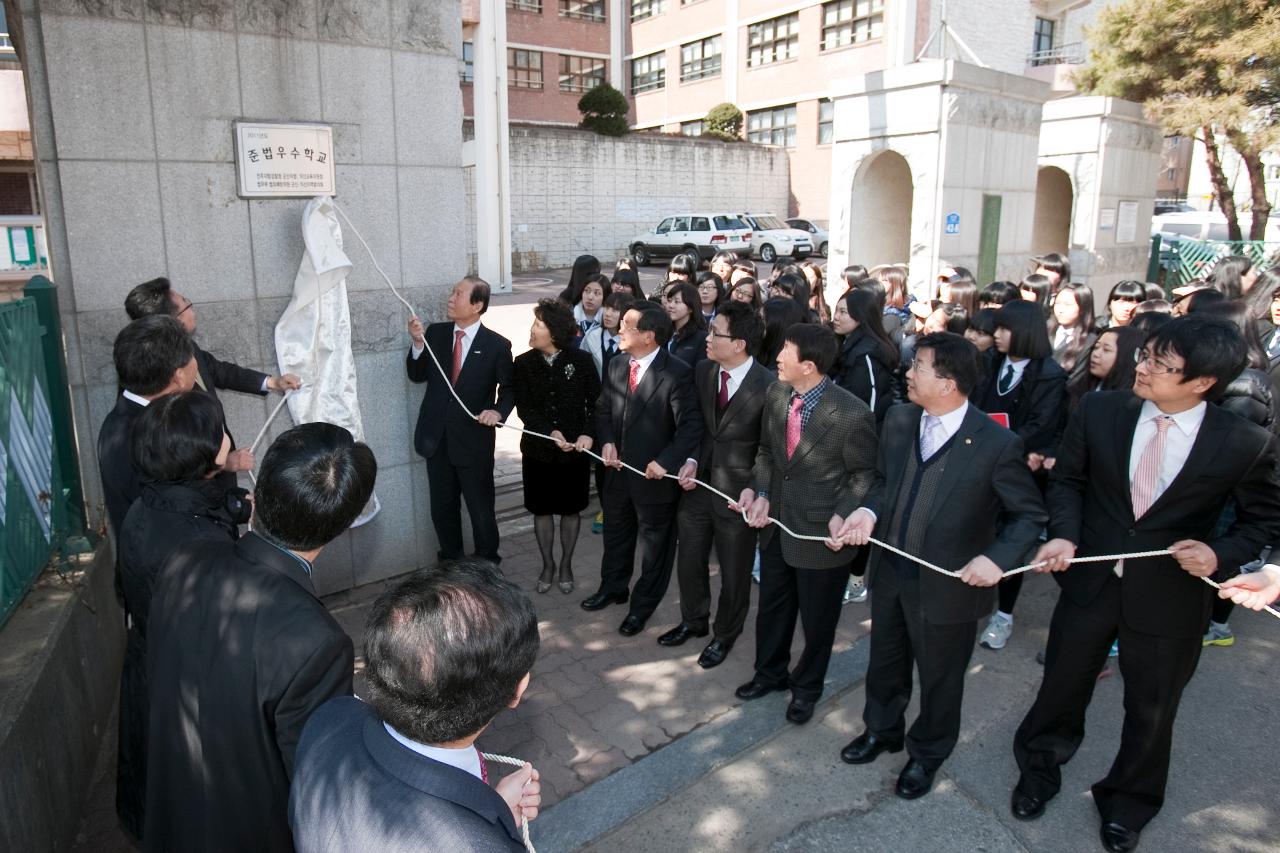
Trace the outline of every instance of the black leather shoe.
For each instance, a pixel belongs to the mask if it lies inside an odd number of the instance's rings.
[[[698,638],[707,636],[709,632],[705,627],[700,629],[693,625],[682,622],[677,626],[659,636],[657,642],[661,645],[671,647],[682,645],[691,638]]]
[[[733,641],[727,641],[716,638],[702,652],[697,661],[699,666],[705,669],[714,668],[724,661],[733,646]]]
[[[1046,802],[1036,797],[1025,794],[1015,788],[1011,800],[1011,811],[1014,817],[1023,821],[1029,821],[1034,820],[1042,816],[1045,810]]]
[[[786,711],[786,719],[793,724],[802,725],[808,722],[813,717],[816,701],[793,696]]]
[[[1104,822],[1100,829],[1100,835],[1104,848],[1112,853],[1128,853],[1138,847],[1140,835],[1139,831],[1129,829],[1120,824],[1113,822]]]
[[[784,690],[787,688],[782,685],[770,685],[760,682],[753,678],[753,680],[738,687],[735,692],[735,696],[740,699],[750,701],[764,696],[770,693]]]
[[[903,741],[889,741],[878,737],[868,732],[864,732],[843,748],[840,754],[842,761],[851,764],[864,764],[872,762],[880,754],[885,752],[894,753],[900,752],[903,748]]]
[[[916,760],[911,759],[901,772],[897,781],[895,788],[896,795],[903,799],[912,800],[922,797],[930,791],[933,784],[936,771],[928,769]]]
[[[629,599],[629,594],[626,590],[620,593],[608,593],[599,591],[581,602],[581,606],[584,610],[591,611],[595,611],[600,610],[612,604],[625,604]]]
[[[618,630],[621,635],[629,637],[639,633],[645,628],[645,621],[633,615],[628,615],[621,624]]]

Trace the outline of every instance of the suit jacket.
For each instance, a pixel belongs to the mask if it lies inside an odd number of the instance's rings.
[[[827,536],[829,519],[835,514],[846,516],[860,506],[874,478],[877,443],[874,416],[868,405],[830,381],[812,412],[793,456],[789,460],[786,454],[786,428],[792,387],[777,381],[767,390],[760,442],[753,470],[752,487],[769,495],[770,513],[798,534]],[[833,552],[820,542],[802,541],[782,533],[774,524],[760,531],[760,546],[762,551],[775,535],[782,535],[782,555],[789,565],[802,568],[830,568],[847,565],[853,557],[851,548]]]
[[[134,421],[146,408],[120,394],[114,407],[104,420],[99,432],[97,444],[98,461],[108,519],[113,534],[118,542],[125,518],[130,506],[140,493],[141,483],[131,457],[131,437]]]
[[[468,417],[450,393],[447,375],[441,375],[425,350],[414,359],[411,349],[406,359],[408,377],[414,383],[427,383],[414,434],[414,447],[422,457],[432,457],[444,438],[450,462],[457,466],[493,465],[497,430],[482,425]],[[496,409],[505,421],[515,405],[512,387],[513,363],[510,342],[481,324],[473,340],[454,389],[470,410],[477,414],[486,409]],[[430,324],[425,331],[426,343],[446,373],[451,370],[453,359],[453,322]]]
[[[1037,452],[1052,456],[1059,440],[1064,423],[1067,404],[1066,385],[1066,372],[1051,358],[1031,359],[1024,369],[1020,383],[1012,390],[1013,404],[1010,408],[1002,408],[996,392],[1003,356],[993,348],[987,354],[986,373],[971,400],[986,412],[1004,412],[1009,415],[1011,429],[1022,439],[1026,452]]]
[[[417,853],[427,851],[524,851],[523,839],[508,806],[495,791],[469,773],[414,752],[392,738],[371,707],[351,696],[332,699],[315,713],[306,726],[298,750],[298,762],[289,802],[289,819],[298,853],[345,853],[349,851],[383,851],[387,853]]]
[[[1280,479],[1277,475],[1275,439],[1268,431],[1214,405],[1209,405],[1185,465],[1141,519],[1134,520],[1129,472],[1132,443],[1143,400],[1127,390],[1086,394],[1072,416],[1051,474],[1048,495],[1050,513],[1049,536],[1075,542],[1079,556],[1158,550],[1184,538],[1205,542],[1218,556],[1218,568],[1212,579],[1221,582],[1239,573],[1238,567],[1249,562],[1280,533]],[[1215,596],[1214,589],[1181,569],[1171,556],[1126,560],[1122,582],[1122,616],[1133,629],[1151,635],[1190,639],[1203,635]],[[1114,569],[1112,563],[1083,563],[1054,574],[1065,594],[1082,607],[1094,599]],[[1211,536],[1227,497],[1235,497],[1237,516],[1223,537]]]
[[[310,576],[298,560],[251,532],[237,542],[201,542],[177,550],[160,572],[150,610],[148,647],[150,710],[145,849],[163,851],[293,850],[287,815],[287,804],[297,742],[310,714],[332,697],[352,694],[353,643],[315,595]]]
[[[698,462],[698,478],[736,499],[750,483],[760,440],[764,407],[767,391],[776,378],[755,360],[717,423],[717,405],[720,365],[707,358],[695,368],[695,382],[698,402],[704,426],[701,442],[696,458]],[[712,503],[717,514],[736,515],[723,501],[717,499]]]
[[[247,368],[228,362],[224,362],[197,346],[195,352],[198,370],[205,392],[217,399],[216,389],[233,390],[251,394],[264,395],[263,384],[268,377],[265,373]]]
[[[622,353],[611,361],[596,407],[596,437],[598,445],[614,444],[621,460],[641,470],[655,460],[671,474],[675,474],[688,458],[695,457],[703,427],[694,392],[691,368],[659,347],[633,395],[628,393],[630,357]],[[620,474],[635,503],[666,503],[678,500],[681,490],[674,479],[649,480],[624,470]]]
[[[956,572],[976,556],[984,555],[1005,572],[1020,565],[1037,540],[1047,518],[1044,502],[1025,462],[1021,439],[971,404],[955,436],[930,512],[922,559]],[[863,505],[877,514],[876,538],[885,539],[895,510],[909,454],[917,453],[921,407],[912,403],[893,407],[884,422],[874,483]],[[919,581],[925,618],[933,624],[957,624],[980,619],[992,610],[996,589],[974,587],[921,567]],[[872,590],[886,553],[874,545],[868,564],[868,585]]]

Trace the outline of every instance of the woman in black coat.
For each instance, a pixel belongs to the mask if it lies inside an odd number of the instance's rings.
[[[131,615],[121,679],[116,804],[121,823],[138,838],[142,836],[146,795],[147,737],[148,728],[147,641],[148,617],[156,577],[175,548],[193,541],[237,539],[239,523],[247,521],[250,505],[243,489],[228,489],[215,479],[230,450],[222,408],[211,396],[195,391],[164,396],[151,402],[138,418],[132,433],[132,460],[144,483],[139,497],[131,506],[121,526],[117,565],[127,610]]]
[[[830,378],[838,385],[854,394],[873,410],[878,428],[894,399],[894,372],[899,368],[898,349],[884,329],[882,312],[876,295],[868,289],[853,289],[836,303],[832,323],[834,330],[843,337],[842,347],[829,373]]]
[[[573,346],[578,327],[569,308],[557,300],[541,299],[535,308],[529,343],[532,349],[515,358],[513,368],[514,395],[518,413],[526,428],[556,438],[558,445],[534,436],[523,435],[520,444],[525,508],[534,516],[534,529],[543,564],[536,588],[540,594],[549,591],[557,567],[553,558],[554,516],[560,515],[561,553],[558,575],[559,587],[565,595],[573,591],[572,557],[579,531],[581,512],[588,506],[591,458],[576,450],[590,450],[593,444],[596,402],[602,386],[591,354]]]
[[[673,334],[667,345],[669,353],[692,367],[706,357],[706,332],[697,289],[692,283],[677,281],[667,285],[663,291],[662,304],[673,322]]]
[[[1050,357],[1052,352],[1042,311],[1037,303],[1017,299],[1001,307],[996,314],[995,351],[988,352],[990,366],[971,400],[980,410],[999,418],[1022,439],[1028,463],[1042,489],[1045,485],[1044,458],[1056,456],[1056,447],[1064,427],[1067,403],[1066,372]],[[999,584],[999,606],[978,642],[990,649],[1002,649],[1012,631],[1013,611],[1025,575],[1015,575]]]

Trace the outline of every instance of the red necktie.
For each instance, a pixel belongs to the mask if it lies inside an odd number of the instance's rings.
[[[629,393],[634,394],[638,385],[640,364],[637,360],[633,358],[630,363],[629,380]]]
[[[486,763],[483,754],[478,747],[475,747],[479,760],[481,779],[483,783],[488,784],[488,776]]]
[[[802,429],[802,422],[801,413],[803,406],[803,399],[798,395],[792,396],[790,411],[788,415],[786,431],[786,447],[788,460],[792,457],[800,441]]]
[[[453,349],[453,358],[451,374],[451,384],[456,384],[459,375],[462,368],[463,360],[463,341],[465,333],[463,330],[455,330],[455,341]]]
[[[719,391],[717,398],[717,407],[721,412],[727,407],[729,400],[728,386],[730,375],[726,370],[721,370],[721,379]]]

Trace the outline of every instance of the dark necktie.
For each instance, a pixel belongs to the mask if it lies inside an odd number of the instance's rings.
[[[721,380],[717,400],[717,404],[718,410],[722,412],[727,406],[729,402],[729,390],[728,386],[730,375],[727,371],[721,369],[720,376]]]
[[[1000,394],[1007,394],[1013,385],[1014,373],[1013,365],[1011,363],[1006,366],[1005,371],[1001,377],[998,384],[998,390]]]

